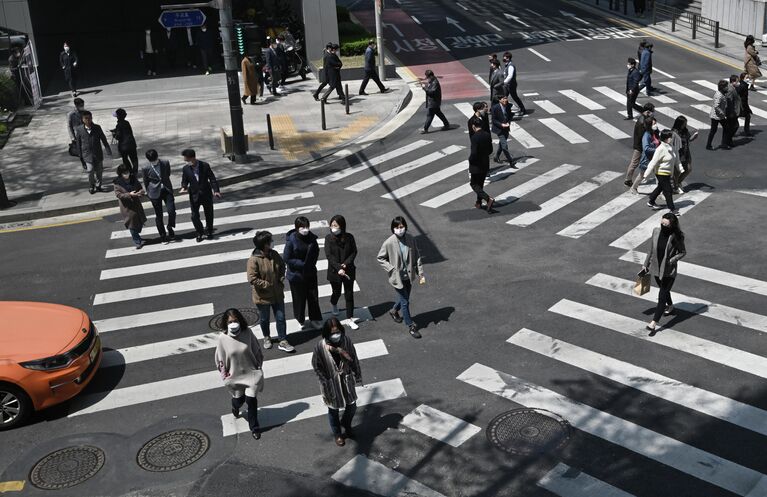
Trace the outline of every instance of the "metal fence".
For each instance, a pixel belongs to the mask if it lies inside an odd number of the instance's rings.
[[[671,23],[671,30],[673,33],[680,24],[691,29],[692,39],[696,39],[699,32],[707,33],[714,38],[714,45],[716,49],[720,47],[719,38],[720,28],[719,21],[715,21],[704,17],[699,14],[693,13],[662,5],[658,5],[656,1],[653,11],[653,24],[657,24],[658,20],[670,19]]]

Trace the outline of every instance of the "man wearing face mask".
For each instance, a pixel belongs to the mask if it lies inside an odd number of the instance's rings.
[[[76,128],[82,125],[82,113],[84,110],[84,101],[80,98],[75,98],[73,102],[75,108],[67,113],[67,125],[70,138],[70,155],[76,155],[76,138],[75,134]],[[86,170],[85,164],[82,170]]]
[[[627,101],[626,108],[627,106],[627,116],[626,120],[633,120],[633,111],[636,104],[636,100],[639,93],[639,86],[642,76],[638,69],[636,60],[632,58],[628,58],[627,67],[628,72],[627,75],[626,89]]]
[[[214,214],[213,201],[214,197],[218,199],[222,198],[217,180],[209,164],[196,159],[196,152],[192,149],[186,149],[181,153],[186,163],[182,170],[182,183],[180,193],[189,193],[191,212],[191,219],[197,233],[196,242],[201,242],[206,234],[208,239],[213,239],[213,228]],[[200,207],[204,210],[206,224],[204,232],[199,213]]]
[[[79,61],[76,54],[70,47],[68,42],[65,42],[63,46],[63,50],[60,54],[59,59],[59,63],[64,73],[65,80],[69,87],[73,97],[77,97],[78,94],[77,89],[77,82],[76,80],[78,64]]]
[[[288,232],[283,254],[283,258],[287,266],[287,278],[290,283],[290,287],[293,303],[293,311],[295,319],[304,327],[307,306],[311,328],[318,329],[322,326],[322,315],[319,303],[317,269],[316,265],[319,254],[319,246],[316,235],[310,231],[309,221],[305,216],[300,216],[295,219],[294,226],[296,227]]]
[[[209,75],[213,71],[212,67],[213,63],[215,41],[212,33],[208,30],[207,26],[203,25],[198,33],[196,43],[200,51],[200,58],[202,67],[205,71],[205,75]]]
[[[470,138],[474,135],[474,125],[478,126],[486,132],[490,133],[490,128],[488,106],[487,102],[475,102],[473,105],[474,114],[468,119],[467,125]]]
[[[154,209],[156,226],[161,239],[165,243],[176,237],[174,231],[176,214],[172,183],[170,177],[170,165],[168,160],[160,160],[156,150],[150,149],[145,153],[148,163],[142,169],[142,176],[145,189]],[[163,221],[163,204],[164,202],[168,213],[167,233]]]
[[[141,45],[140,56],[144,62],[145,68],[148,76],[157,76],[157,54],[159,47],[158,37],[152,31],[150,28],[146,28],[141,36]]]

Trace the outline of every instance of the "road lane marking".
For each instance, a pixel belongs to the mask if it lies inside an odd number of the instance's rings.
[[[630,136],[618,128],[607,122],[601,118],[593,114],[578,115],[583,120],[608,136],[616,140],[630,138]]]
[[[497,31],[501,31],[503,30],[489,21],[485,21],[488,25]]]
[[[468,172],[468,161],[465,160],[458,163],[426,176],[411,182],[404,186],[382,195],[381,198],[394,200],[403,198],[426,188],[434,185],[445,179],[463,172]]]
[[[627,95],[619,92],[611,88],[604,86],[597,87],[592,88],[601,93],[611,99],[617,102],[625,105],[627,101]]]
[[[215,209],[217,213],[221,212],[222,210],[235,208],[248,207],[259,205],[282,202],[304,200],[314,198],[314,193],[310,191],[311,192],[302,192],[298,193],[255,198],[224,202],[219,202],[215,203]],[[154,219],[156,216],[153,214],[147,215],[147,219]]]
[[[589,110],[600,110],[605,109],[605,107],[591,99],[573,90],[568,89],[564,90],[559,90],[559,93],[569,98],[579,104],[585,107]]]
[[[325,185],[345,178],[358,172],[366,170],[400,156],[421,148],[432,143],[428,140],[418,140],[370,159],[363,160],[360,164],[346,168],[313,181],[314,184]]]
[[[537,482],[537,485],[561,497],[635,497],[634,495],[623,491],[583,472],[576,470],[562,463],[558,463],[554,468],[545,475],[542,479]]]
[[[538,100],[533,103],[550,114],[562,114],[566,112],[563,109],[552,102],[548,100]]]
[[[672,75],[666,72],[659,69],[655,66],[653,64],[652,71],[653,72],[657,72],[661,74],[670,79],[676,79],[675,76]]]
[[[685,116],[687,119],[687,125],[698,130],[705,130],[710,129],[710,125],[706,123],[697,120],[686,115]],[[670,107],[656,107],[655,112],[663,114],[675,119],[683,114]]]
[[[660,82],[660,84],[668,88],[684,95],[695,100],[700,101],[709,101],[713,98],[705,96],[700,93],[693,90],[687,88],[674,82]]]
[[[621,194],[557,233],[558,235],[565,236],[576,239],[588,233],[627,208],[645,198],[640,195],[636,195],[629,192],[625,192]]]
[[[150,312],[98,320],[93,321],[100,334],[121,330],[166,323],[188,320],[205,317],[209,317],[214,315],[214,305],[211,303],[202,304],[161,310],[161,311]]]
[[[490,89],[490,84],[481,76],[476,74],[472,75],[484,86],[488,89]]]
[[[464,420],[424,404],[421,404],[403,418],[400,424],[432,438],[457,448],[483,429]]]
[[[588,140],[555,118],[541,118],[539,121],[567,141],[572,144],[588,143]]]
[[[570,173],[580,168],[580,166],[568,164],[564,164],[555,168],[549,170],[531,179],[524,183],[520,184],[496,197],[496,201],[500,204],[506,204],[517,201],[520,198]]]
[[[380,463],[369,459],[363,455],[358,454],[332,475],[332,479],[345,486],[362,490],[368,493],[388,497],[418,496],[423,497],[445,497],[444,495],[419,482],[391,469]]]

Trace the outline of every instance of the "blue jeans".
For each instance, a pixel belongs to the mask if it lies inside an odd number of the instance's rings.
[[[129,231],[133,240],[134,244],[138,245],[143,241],[140,235],[141,230],[140,228],[138,229],[129,229]]]
[[[347,430],[351,429],[351,423],[356,411],[356,404],[352,403],[345,406],[343,417],[339,419],[339,410],[331,408],[328,408],[328,417],[331,429],[335,437],[342,435],[341,427]]]
[[[413,286],[409,280],[404,280],[402,289],[395,289],[398,295],[398,300],[392,309],[394,311],[401,311],[404,322],[405,325],[409,327],[413,322],[411,317],[409,308],[410,294]]]
[[[286,340],[286,330],[285,307],[284,302],[276,302],[278,303],[266,304],[257,304],[260,317],[260,324],[262,332],[265,338],[270,336],[270,324],[269,320],[270,312],[270,308],[273,312],[275,317],[277,332],[279,340]]]

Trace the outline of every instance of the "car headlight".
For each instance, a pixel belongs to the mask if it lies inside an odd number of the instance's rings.
[[[75,359],[68,353],[59,355],[37,360],[21,362],[20,365],[28,369],[47,371],[65,368]]]

